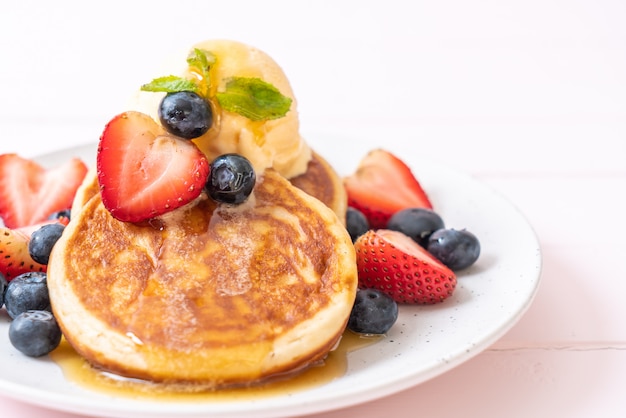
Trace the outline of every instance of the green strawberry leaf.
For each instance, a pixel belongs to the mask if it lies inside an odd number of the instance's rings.
[[[169,93],[185,91],[198,91],[198,85],[193,81],[180,77],[171,75],[153,79],[150,83],[141,86],[141,91],[158,92],[164,92]]]
[[[281,94],[279,90],[272,85],[258,78],[233,77],[227,80],[224,91],[218,92],[216,96],[221,107],[225,110],[239,114],[253,121],[268,120],[280,118],[284,116],[289,110],[293,100]]]

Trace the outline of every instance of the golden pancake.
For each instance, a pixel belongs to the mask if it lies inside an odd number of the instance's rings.
[[[341,221],[325,204],[301,191],[271,168],[259,175],[252,196],[240,206],[218,204],[204,195],[187,205],[143,225],[116,221],[101,203],[96,178],[92,173],[77,195],[72,220],[55,246],[48,267],[48,282],[53,311],[69,343],[95,367],[128,377],[207,388],[250,384],[301,370],[322,360],[339,340],[347,322],[356,292],[357,276],[353,245]]]
[[[216,57],[210,71],[211,92],[204,98],[214,103],[217,123],[203,136],[192,140],[210,159],[227,152],[240,153],[251,161],[257,173],[257,183],[249,200],[238,206],[218,204],[204,194],[186,206],[142,224],[123,223],[113,218],[102,204],[96,172],[93,168],[73,201],[72,220],[52,252],[48,269],[48,282],[53,310],[68,342],[95,367],[128,377],[201,388],[248,385],[301,370],[324,359],[340,338],[353,305],[357,282],[354,248],[344,225],[347,199],[341,179],[330,165],[309,147],[300,135],[295,97],[283,72],[271,58],[259,50],[233,41],[205,41],[194,46]],[[293,100],[288,113],[279,119],[253,121],[215,105],[214,96],[232,77],[251,77],[267,81]],[[162,94],[139,92],[132,108],[154,116]],[[199,75],[177,65],[173,73],[194,77]]]

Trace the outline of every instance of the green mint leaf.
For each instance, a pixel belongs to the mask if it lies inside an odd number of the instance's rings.
[[[267,120],[281,118],[289,111],[292,101],[293,100],[281,94],[279,90],[272,85],[258,78],[232,77],[226,83],[225,90],[217,93],[216,96],[221,107],[225,110],[239,114],[253,121]]]
[[[150,83],[141,86],[141,91],[158,92],[165,92],[169,93],[185,91],[196,91],[198,88],[197,84],[193,81],[180,77],[171,75],[169,76],[161,77],[153,79]]]

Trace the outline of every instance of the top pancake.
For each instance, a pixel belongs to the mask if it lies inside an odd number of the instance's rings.
[[[102,205],[95,176],[91,176],[78,194],[72,220],[54,249],[48,269],[48,281],[54,313],[67,339],[81,355],[96,366],[126,376],[164,382],[190,382],[212,387],[246,384],[302,369],[322,359],[340,338],[351,309],[357,284],[354,249],[343,224],[325,204],[294,187],[274,170],[268,169],[261,175],[249,200],[240,206],[217,204],[204,196],[184,207],[151,222],[140,225],[116,221]]]

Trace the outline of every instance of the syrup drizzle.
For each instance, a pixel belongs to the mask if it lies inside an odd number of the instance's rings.
[[[59,347],[49,354],[53,361],[60,366],[66,379],[83,388],[111,395],[146,400],[157,400],[161,402],[226,402],[241,401],[278,396],[282,396],[320,386],[330,382],[346,374],[349,353],[364,347],[371,345],[385,337],[378,336],[363,336],[347,331],[343,335],[342,339],[337,348],[329,354],[324,363],[313,367],[295,376],[249,387],[216,390],[212,391],[187,391],[175,390],[166,386],[134,379],[129,379],[96,370],[74,351],[64,338]]]

